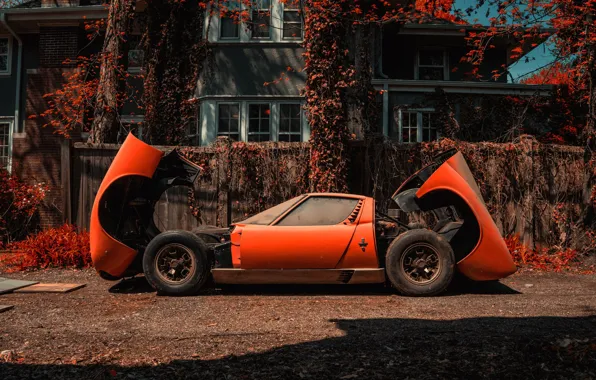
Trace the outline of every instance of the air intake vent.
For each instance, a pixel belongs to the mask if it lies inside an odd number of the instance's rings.
[[[353,275],[355,271],[351,270],[344,270],[340,272],[338,279],[339,282],[344,283],[348,283]]]
[[[361,209],[362,209],[363,202],[364,201],[360,200],[357,205],[348,218],[348,219],[351,223],[355,223]]]

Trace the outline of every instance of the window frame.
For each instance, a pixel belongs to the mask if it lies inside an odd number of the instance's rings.
[[[220,122],[220,105],[238,105],[238,141],[245,141],[243,137],[242,129],[242,125],[241,125],[243,113],[242,108],[242,101],[224,101],[222,102],[216,102],[216,113],[215,117],[216,123],[216,139],[220,137],[226,137],[231,138],[228,136],[235,134],[228,131],[221,134],[219,130],[220,125],[219,120]]]
[[[279,102],[278,107],[279,111],[277,131],[277,141],[280,141],[279,138],[280,135],[286,135],[290,136],[295,135],[299,136],[299,142],[303,142],[303,132],[304,127],[303,125],[305,116],[304,112],[303,103],[301,102],[295,102],[287,101],[285,102]],[[300,129],[298,133],[292,132],[281,132],[281,128],[282,114],[281,109],[283,105],[298,105],[300,110],[300,117],[299,121]]]
[[[13,139],[14,117],[0,116],[0,124],[8,124],[8,136],[7,163],[5,168],[10,174],[12,167],[12,159]]]
[[[250,41],[265,41],[272,40],[273,18],[273,13],[274,3],[278,0],[270,0],[269,8],[251,7],[250,12],[251,25],[250,32]],[[253,21],[255,12],[260,13],[269,13],[268,17],[269,17],[268,33],[267,37],[254,37],[256,23]],[[251,1],[258,2],[262,0],[253,0]]]
[[[144,115],[120,115],[119,119],[120,127],[124,129],[124,125],[127,124],[137,124],[138,126],[137,133],[132,135],[135,135],[138,139],[142,140],[143,132]],[[128,132],[130,132],[130,128],[129,127]]]
[[[280,33],[281,37],[281,40],[292,41],[302,41],[304,38],[304,19],[300,7],[296,9],[290,9],[286,10],[286,3],[282,4],[281,25],[281,29]],[[284,33],[286,21],[285,20],[285,12],[295,12],[298,14],[300,21],[298,22],[288,22],[294,24],[300,24],[300,37],[284,37]]]
[[[435,81],[449,81],[449,63],[447,51],[445,48],[439,47],[421,47],[416,50],[415,71],[414,69],[415,76],[415,80],[420,80],[420,68],[443,68],[443,80],[432,80]],[[420,63],[420,53],[424,51],[442,51],[443,63],[441,66],[435,65],[424,65]]]
[[[12,37],[13,36],[0,34],[0,39],[6,39],[7,41],[7,54],[6,52],[7,60],[7,70],[3,71],[0,71],[0,76],[11,76],[12,72],[12,57],[13,53],[12,44]]]
[[[243,141],[250,142],[249,136],[262,135],[269,134],[269,139],[265,141],[275,141],[273,134],[273,103],[269,101],[246,101],[246,139]],[[268,116],[269,124],[269,129],[267,133],[263,132],[250,132],[250,122],[251,118],[250,113],[250,105],[269,105],[269,118]],[[259,115],[259,121],[262,120],[261,115]],[[254,142],[262,142],[260,141],[251,141]]]
[[[346,220],[351,214],[357,208],[358,204],[362,199],[356,196],[335,196],[312,194],[310,194],[297,202],[284,213],[276,218],[270,225],[271,226],[294,228],[299,227],[325,226],[334,226],[343,225],[342,222]],[[303,204],[314,198],[331,198],[349,200],[356,202],[353,209],[345,218],[338,222],[333,224],[320,224],[298,225],[279,225],[284,220]]]
[[[133,74],[139,74],[143,72],[144,65],[145,61],[145,51],[142,49],[131,49],[129,43],[128,58],[128,65],[127,72]],[[141,51],[142,53],[142,62],[141,66],[130,66],[130,53],[134,51]],[[142,37],[141,35],[137,34],[131,34],[131,37]]]
[[[218,34],[217,39],[221,41],[240,41],[241,37],[241,30],[242,22],[240,21],[234,24],[236,27],[237,32],[237,36],[235,37],[225,37],[222,35],[223,27],[223,20],[227,18],[232,19],[228,17],[221,17],[221,13],[219,14],[218,15]],[[238,6],[238,10],[240,13],[243,9],[243,4],[239,2]],[[228,10],[231,8],[227,6]],[[234,21],[236,20],[231,19]]]
[[[399,112],[398,123],[398,139],[399,143],[408,144],[419,143],[424,142],[423,137],[423,130],[426,129],[430,130],[433,128],[424,128],[422,121],[423,119],[423,114],[436,114],[436,110],[433,108],[400,108],[398,112]],[[403,139],[403,115],[405,112],[410,113],[416,113],[416,141],[404,142]],[[428,140],[431,141],[437,141],[440,137],[440,131],[435,127],[436,133],[436,140]]]

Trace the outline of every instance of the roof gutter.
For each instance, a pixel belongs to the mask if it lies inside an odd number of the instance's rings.
[[[17,64],[15,73],[16,77],[15,106],[14,125],[10,133],[11,142],[15,131],[20,131],[19,124],[20,126],[20,110],[21,90],[22,68],[23,43],[21,38],[15,33],[6,20],[6,15],[3,11],[0,15],[0,23],[5,27],[18,43]],[[9,144],[10,149],[9,154],[9,159],[8,170],[10,173],[12,166],[12,144]]]

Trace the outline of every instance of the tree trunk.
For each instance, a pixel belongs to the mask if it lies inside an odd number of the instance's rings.
[[[96,104],[90,138],[93,143],[111,143],[116,142],[119,129],[119,113],[122,102],[122,95],[125,91],[126,77],[120,73],[125,72],[128,65],[128,45],[126,36],[129,30],[129,26],[134,14],[134,8],[135,0],[113,0],[110,5],[103,49],[101,57],[101,65]]]

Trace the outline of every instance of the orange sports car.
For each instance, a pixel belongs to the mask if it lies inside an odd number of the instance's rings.
[[[211,275],[216,284],[342,284],[389,283],[406,296],[431,296],[441,293],[449,286],[456,270],[473,280],[493,280],[505,277],[515,272],[516,267],[501,236],[486,207],[477,185],[461,153],[451,150],[436,157],[433,162],[415,173],[401,185],[392,197],[402,213],[433,212],[436,220],[432,229],[420,224],[408,224],[375,210],[375,199],[361,195],[326,193],[315,193],[300,195],[227,228],[205,228],[192,231],[160,231],[154,224],[154,207],[163,192],[172,186],[193,186],[201,169],[174,151],[166,155],[161,151],[129,135],[120,149],[101,184],[94,203],[91,218],[91,253],[95,268],[103,278],[112,280],[143,273],[151,285],[161,294],[182,295],[194,293],[204,287]]]

